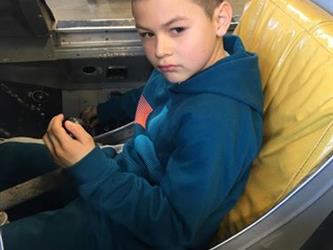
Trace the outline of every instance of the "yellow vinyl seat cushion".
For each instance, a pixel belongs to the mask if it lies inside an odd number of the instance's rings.
[[[264,140],[261,151],[253,165],[246,188],[245,192],[237,204],[225,218],[221,225],[218,237],[221,240],[236,233],[257,219],[275,205],[300,183],[324,159],[333,152],[333,17],[309,0],[250,0],[247,5],[237,28],[236,32],[242,39],[247,50],[258,54],[261,72],[264,96]]]

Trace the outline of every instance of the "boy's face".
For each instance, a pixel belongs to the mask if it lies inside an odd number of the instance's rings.
[[[218,25],[214,18],[211,19],[207,16],[202,7],[189,0],[136,0],[133,4],[133,13],[139,33],[142,38],[143,45],[146,55],[151,63],[171,82],[178,83],[186,80],[196,73],[208,67],[213,64],[218,60],[224,57],[224,51],[221,36]]]

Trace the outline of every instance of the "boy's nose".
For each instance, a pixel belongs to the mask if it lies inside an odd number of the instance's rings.
[[[171,54],[171,44],[169,40],[168,42],[168,39],[164,37],[157,37],[155,49],[155,56],[158,58],[162,58],[166,56]]]

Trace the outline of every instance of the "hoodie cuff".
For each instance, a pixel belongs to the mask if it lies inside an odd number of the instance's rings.
[[[97,145],[92,151],[78,162],[71,167],[67,169],[74,178],[79,185],[85,184],[100,178],[105,175],[117,170],[117,167],[114,161],[106,156],[102,149],[101,150]]]

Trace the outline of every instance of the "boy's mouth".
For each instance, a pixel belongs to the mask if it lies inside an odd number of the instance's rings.
[[[174,65],[171,65],[172,64],[168,65],[158,65],[158,69],[163,73],[167,73],[176,71],[176,67],[178,66]]]

